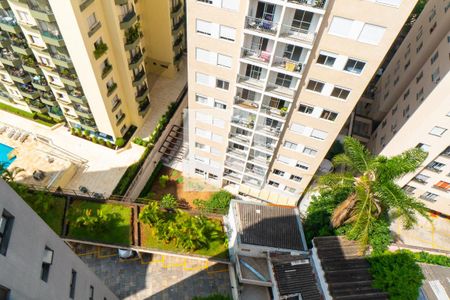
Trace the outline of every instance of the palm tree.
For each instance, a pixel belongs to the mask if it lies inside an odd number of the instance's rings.
[[[1,178],[7,182],[14,182],[15,179],[18,174],[25,171],[24,169],[17,167],[9,168],[5,168],[3,163],[0,163],[0,172]]]
[[[334,166],[345,166],[345,171],[323,175],[319,180],[319,187],[327,190],[347,189],[351,191],[347,198],[335,208],[331,217],[331,224],[335,228],[348,224],[350,228],[347,234],[360,242],[361,247],[364,251],[368,247],[370,235],[376,221],[389,212],[392,219],[401,218],[406,229],[410,228],[417,223],[416,212],[428,218],[424,204],[409,196],[396,184],[395,180],[410,172],[416,170],[425,159],[428,154],[418,148],[407,150],[399,155],[388,158],[384,156],[374,156],[360,143],[352,137],[346,137],[344,141],[344,153],[336,155],[333,159]]]

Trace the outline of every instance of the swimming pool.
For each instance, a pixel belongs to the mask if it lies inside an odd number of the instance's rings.
[[[3,167],[6,168],[17,158],[15,157],[14,157],[11,159],[8,158],[8,154],[15,149],[4,144],[0,143],[0,164],[3,164]]]

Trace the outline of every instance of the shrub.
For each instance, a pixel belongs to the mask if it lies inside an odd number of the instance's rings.
[[[102,209],[97,209],[93,214],[91,209],[85,209],[80,212],[79,210],[75,211],[69,218],[73,223],[73,226],[78,227],[83,227],[90,231],[106,231],[111,223],[114,222],[120,218],[120,215],[116,213],[105,213]]]
[[[93,143],[98,143],[98,141],[97,137],[93,136],[91,140]]]
[[[386,252],[381,255],[371,256],[368,260],[370,264],[370,272],[374,278],[373,286],[389,293],[389,299],[396,300],[416,300],[419,296],[419,290],[422,284],[424,277],[420,267],[409,253],[408,253],[401,250],[396,252]]]
[[[184,178],[182,176],[178,178],[177,177],[176,181],[179,185],[180,184],[184,182]]]
[[[432,254],[425,252],[414,252],[407,250],[401,250],[402,252],[407,253],[413,257],[416,262],[431,264],[443,266],[448,267],[450,267],[450,257],[444,255],[440,255]]]
[[[100,145],[105,145],[105,140],[101,138],[100,139],[99,137],[98,142]]]
[[[177,206],[177,199],[171,194],[167,194],[163,196],[161,200],[161,207],[165,208],[166,209],[175,209]]]
[[[193,203],[196,207],[202,211],[211,213],[215,212],[224,214],[228,212],[229,205],[233,197],[233,195],[227,191],[223,190],[219,190],[221,191],[216,192],[210,196],[211,197],[207,200],[195,199]]]
[[[159,183],[162,188],[165,188],[167,184],[167,183],[169,180],[169,176],[167,175],[161,175],[159,179]]]
[[[143,142],[142,138],[138,137],[135,137],[133,140],[133,143],[140,145],[143,145],[144,140]]]
[[[84,136],[88,137],[90,134],[91,133],[87,130],[85,130],[82,132]]]
[[[118,148],[119,146],[119,148],[124,146],[125,142],[123,138],[117,138],[115,143]]]
[[[160,221],[162,217],[162,213],[160,209],[159,204],[156,202],[151,202],[143,209],[141,211],[139,215],[139,220],[145,224],[152,225],[150,226],[156,225],[158,221]]]
[[[155,197],[151,195],[152,193],[150,192],[154,182],[159,174],[159,173],[163,166],[162,161],[159,161],[154,170],[150,176],[148,180],[140,194],[139,197],[143,197],[151,199]]]
[[[111,142],[107,140],[106,142],[106,146],[110,148],[112,147],[112,143]]]

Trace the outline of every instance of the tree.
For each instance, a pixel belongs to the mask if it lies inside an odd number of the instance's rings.
[[[154,226],[155,225],[159,222],[162,216],[161,215],[161,211],[158,203],[156,202],[151,202],[140,212],[139,216],[139,220],[144,223],[150,225]]]
[[[427,154],[418,148],[408,150],[399,155],[388,158],[384,156],[374,156],[361,144],[353,138],[347,136],[344,141],[344,153],[335,156],[332,163],[336,166],[342,165],[346,167],[342,173],[332,173],[321,176],[319,180],[320,189],[331,191],[341,189],[351,189],[348,197],[335,208],[331,217],[331,224],[335,228],[348,224],[349,228],[346,232],[348,237],[359,241],[364,251],[370,242],[371,236],[376,228],[376,224],[388,211],[392,218],[401,218],[406,229],[411,228],[417,221],[416,212],[428,218],[424,204],[406,194],[394,181],[404,175],[417,169],[426,158]]]
[[[171,210],[176,208],[177,206],[177,200],[173,195],[169,193],[169,194],[164,195],[162,199],[161,200],[161,207]]]
[[[14,182],[17,175],[25,171],[24,169],[18,167],[8,168],[10,169],[3,167],[6,166],[2,163],[0,163],[0,174],[2,179],[9,183]]]

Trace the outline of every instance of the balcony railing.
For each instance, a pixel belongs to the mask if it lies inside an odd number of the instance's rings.
[[[122,29],[126,29],[133,25],[137,18],[135,11],[133,9],[122,15],[120,24],[120,28]]]
[[[101,76],[103,80],[112,70],[112,66],[111,64],[107,64],[103,67],[102,71],[102,75]]]
[[[246,153],[242,150],[237,149],[232,147],[228,147],[230,148],[227,148],[227,153],[234,155],[237,157],[244,158],[245,160],[246,156]]]
[[[233,115],[231,121],[232,123],[238,125],[251,129],[255,128],[254,127],[254,119],[250,118],[251,117],[246,117],[239,115]]]
[[[259,107],[259,104],[252,100],[245,99],[238,96],[235,96],[234,98],[234,102],[235,104],[240,106],[240,107],[248,109],[255,110]]]
[[[227,169],[224,173],[223,175],[224,179],[226,179],[237,182],[240,182],[241,178],[242,175],[240,174]]]
[[[122,101],[119,99],[113,103],[112,112],[116,111],[119,106],[121,105]]]
[[[266,174],[267,173],[262,170],[256,168],[250,169],[252,168],[246,168],[246,174],[249,174],[255,176],[259,178],[264,178]]]
[[[245,24],[245,28],[250,29],[269,34],[274,35],[277,33],[279,25],[278,23],[268,20],[247,16]]]
[[[244,170],[244,163],[245,162],[234,159],[227,158],[225,161],[225,166],[226,166],[233,169],[238,171],[241,172]]]
[[[82,2],[79,7],[80,7],[81,12],[82,11],[87,8],[90,4],[94,2],[94,0],[86,0]]]
[[[272,93],[276,94],[289,98],[293,98],[295,94],[296,90],[292,88],[283,86],[278,84],[274,82],[269,82],[267,85],[267,91]]]
[[[244,84],[253,87],[262,88],[264,85],[264,81],[260,79],[242,75],[238,74],[237,79],[238,83]]]
[[[107,96],[109,96],[115,91],[117,87],[117,83],[114,83],[108,86],[107,87]]]
[[[293,72],[301,74],[303,70],[303,64],[299,62],[292,60],[289,59],[285,57],[274,56],[273,66],[284,70],[289,72]]]
[[[173,29],[171,30],[175,31],[179,29],[183,24],[184,23],[184,19],[182,18],[181,17],[177,23],[173,25]]]
[[[179,2],[174,6],[172,7],[171,12],[172,14],[176,14],[180,9],[182,6],[182,4],[183,3]]]
[[[273,144],[269,142],[268,142],[264,144],[262,143],[254,143],[252,147],[257,148],[255,149],[260,149],[264,151],[273,151],[275,148],[275,144]]]
[[[303,5],[304,5],[316,8],[324,8],[326,4],[326,0],[287,0],[287,2]]]
[[[271,57],[271,53],[267,51],[255,50],[257,49],[242,48],[242,57],[248,59],[264,63],[268,63],[269,62]]]
[[[307,30],[282,24],[281,27],[281,36],[287,38],[293,39],[311,44],[313,43],[315,37],[315,33],[312,33]]]
[[[125,114],[124,113],[117,119],[116,123],[116,126],[120,125],[125,118]]]
[[[263,104],[261,107],[262,107],[264,113],[268,115],[274,115],[277,117],[285,118],[287,113],[288,109],[287,107],[279,108],[266,105]]]
[[[280,136],[281,132],[281,128],[268,126],[258,126],[257,129],[258,132],[261,132],[266,134],[272,137],[278,138]]]
[[[250,143],[251,140],[250,137],[242,134],[234,133],[230,133],[229,138],[236,141],[240,143],[246,144]]]

